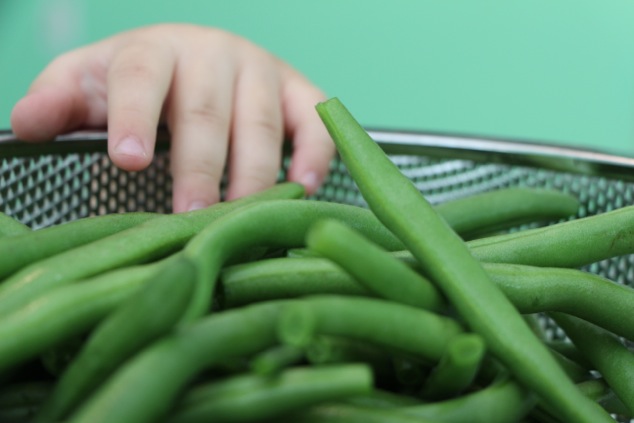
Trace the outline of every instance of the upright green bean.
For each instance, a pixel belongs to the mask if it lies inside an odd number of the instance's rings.
[[[435,211],[410,180],[401,172],[336,98],[317,105],[317,110],[335,142],[339,153],[370,208],[385,225],[396,234],[473,330],[484,337],[488,350],[500,360],[519,381],[534,390],[542,398],[556,408],[567,421],[595,423],[613,421],[603,409],[582,395],[554,359],[546,347],[536,337],[510,302],[492,282],[482,266],[459,237]]]

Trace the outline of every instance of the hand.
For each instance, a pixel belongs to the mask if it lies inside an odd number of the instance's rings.
[[[205,207],[219,201],[221,176],[227,164],[229,180],[227,199],[237,198],[266,188],[275,183],[281,164],[281,147],[285,135],[293,141],[293,154],[288,179],[305,185],[309,194],[317,190],[327,173],[334,146],[314,107],[325,95],[290,66],[249,41],[219,29],[180,24],[165,24],[132,30],[64,54],[53,61],[35,80],[26,96],[15,105],[11,117],[12,128],[17,136],[28,141],[43,141],[76,129],[108,126],[108,153],[114,163],[124,170],[137,171],[146,168],[152,160],[157,126],[165,122],[171,133],[171,169],[174,190],[173,210],[179,212]]]

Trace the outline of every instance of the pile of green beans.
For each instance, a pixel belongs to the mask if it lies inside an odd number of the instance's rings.
[[[634,418],[634,356],[630,347],[634,340],[634,289],[581,269],[600,260],[634,253],[634,206],[576,219],[581,203],[569,193],[545,189],[503,188],[432,206],[395,166],[336,98],[316,106],[337,147],[340,155],[369,207],[308,200],[301,185],[285,182],[258,194],[178,216],[135,212],[87,218],[33,231],[7,215],[0,215],[0,419],[1,423],[96,423],[309,422],[528,423],[609,422]],[[53,353],[66,355],[60,368],[51,369],[45,361]],[[554,323],[565,337],[543,330],[544,322]]]

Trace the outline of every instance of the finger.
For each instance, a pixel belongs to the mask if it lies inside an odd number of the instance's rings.
[[[335,146],[318,114],[315,109],[316,104],[325,99],[324,94],[318,89],[295,71],[291,71],[290,75],[286,79],[283,88],[283,108],[287,132],[292,139],[293,149],[291,164],[288,174],[288,180],[304,184],[308,195],[314,194],[322,184],[328,173],[330,164],[335,152]]]
[[[17,137],[27,141],[42,141],[49,140],[60,134],[86,126],[104,126],[106,122],[105,91],[105,78],[101,78],[102,68],[94,63],[93,57],[104,58],[107,54],[101,45],[94,45],[62,55],[49,64],[32,83],[26,96],[17,102],[11,113],[11,126]]]
[[[229,133],[234,85],[234,64],[230,59],[217,61],[218,57],[233,57],[222,52],[215,52],[214,47],[202,46],[196,50],[197,56],[184,57],[179,60],[172,89],[168,114],[168,123],[172,134],[171,163],[173,182],[173,211],[180,212],[202,208],[220,201],[220,184],[226,158]],[[207,49],[205,56],[198,53]]]
[[[145,40],[139,39],[133,41],[114,56],[108,72],[108,152],[113,162],[123,170],[136,171],[145,168],[152,161],[157,128],[165,98],[168,92],[172,78],[175,64],[175,54],[168,46]]]
[[[274,66],[255,63],[245,65],[237,83],[230,151],[229,184],[227,192],[227,199],[232,199],[258,192],[275,184],[281,165],[281,148],[283,141],[283,126],[281,106],[281,90],[279,74]]]

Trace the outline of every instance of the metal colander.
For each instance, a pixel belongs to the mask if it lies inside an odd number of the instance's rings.
[[[634,159],[608,155],[597,152],[521,142],[435,134],[370,130],[370,134],[384,149],[398,166],[433,204],[503,187],[529,187],[550,188],[573,194],[582,204],[576,217],[587,216],[634,204]],[[156,157],[148,170],[132,173],[124,172],[112,165],[106,153],[106,132],[82,132],[60,137],[55,142],[37,146],[20,142],[7,131],[0,133],[0,210],[35,229],[49,226],[84,217],[118,212],[145,211],[167,213],[171,211],[171,184],[167,151],[168,137],[166,131],[160,130]],[[313,199],[367,206],[342,162],[335,158],[331,164],[329,177]],[[614,258],[593,264],[586,269],[620,283],[634,286],[634,255]],[[547,319],[543,319],[544,329],[555,339],[563,338],[565,334]],[[290,159],[286,157],[279,179],[283,178]]]
[[[582,203],[577,217],[591,215],[634,204],[634,159],[608,155],[590,151],[518,142],[419,133],[369,130],[370,134],[384,149],[399,167],[415,184],[431,203],[435,204],[485,191],[514,186],[550,188],[573,194]],[[167,148],[168,134],[161,129],[158,139],[157,153],[151,167],[139,172],[124,172],[112,165],[106,153],[106,132],[80,132],[61,137],[54,143],[33,145],[17,141],[9,131],[0,132],[0,210],[35,229],[53,225],[88,216],[130,211],[149,211],[167,213],[171,211],[171,183]],[[342,162],[335,158],[331,164],[329,177],[313,199],[367,206]],[[590,270],[622,283],[634,284],[634,257],[626,256],[594,264]],[[280,176],[282,180],[290,160],[286,158]]]

